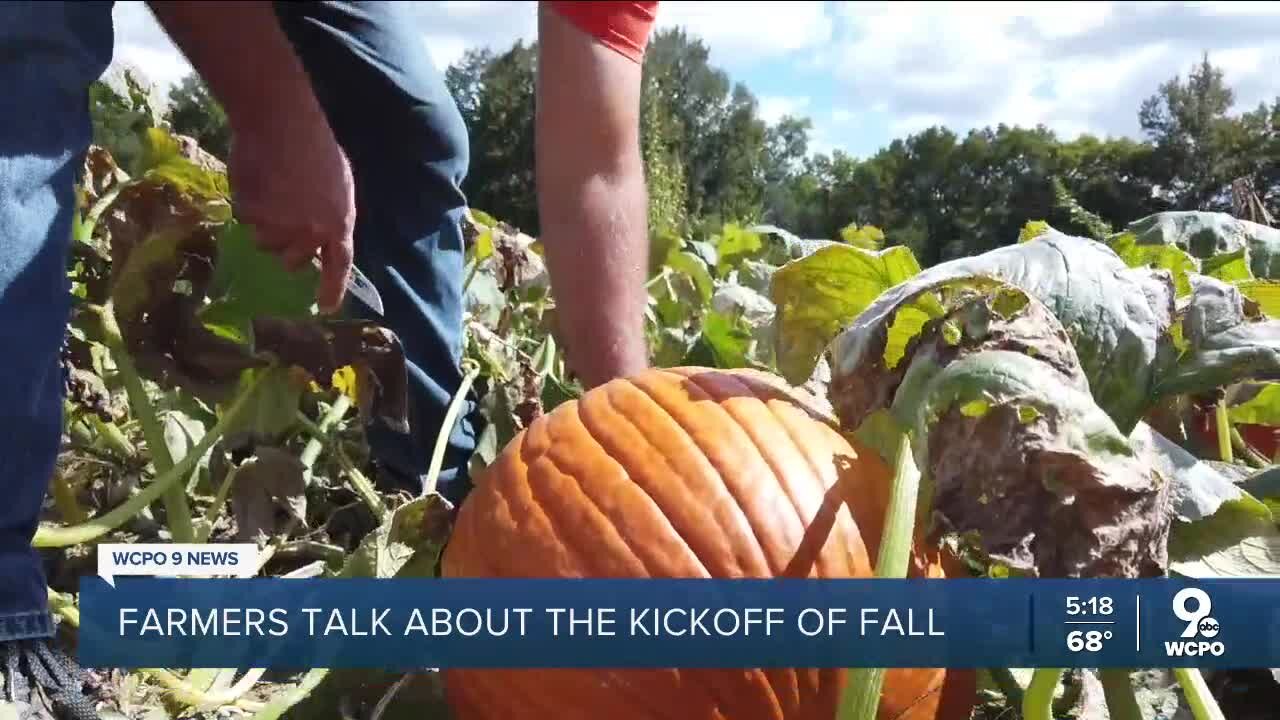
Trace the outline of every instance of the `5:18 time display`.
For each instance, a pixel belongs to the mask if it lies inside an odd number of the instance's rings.
[[[1070,595],[1066,600],[1066,613],[1071,616],[1084,615],[1109,615],[1113,613],[1115,607],[1111,597],[1092,597],[1083,598]]]

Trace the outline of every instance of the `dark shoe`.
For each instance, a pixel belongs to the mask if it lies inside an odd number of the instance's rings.
[[[76,661],[46,639],[29,639],[1,643],[0,657],[3,661],[4,688],[0,703],[7,702],[17,708],[19,720],[100,720],[93,701],[85,695],[83,689],[87,679],[86,674]]]

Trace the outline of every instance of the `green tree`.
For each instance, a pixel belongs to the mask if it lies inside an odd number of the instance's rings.
[[[224,161],[228,157],[231,141],[231,132],[226,113],[199,76],[193,73],[185,77],[180,84],[171,89],[169,95],[169,106],[166,116],[167,121],[175,133],[191,137],[196,140],[200,147]]]
[[[669,233],[682,236],[687,230],[687,212],[688,190],[684,167],[678,153],[675,122],[668,108],[661,101],[664,96],[660,89],[652,87],[662,81],[650,75],[645,81],[642,97],[641,139],[648,198],[648,226],[651,233]]]
[[[1224,210],[1230,205],[1229,185],[1241,168],[1227,148],[1241,141],[1236,121],[1227,116],[1234,103],[1234,92],[1225,83],[1223,71],[1211,64],[1206,52],[1199,64],[1192,68],[1185,82],[1179,75],[1160,85],[1158,92],[1143,102],[1139,113],[1140,125],[1155,147],[1155,173],[1174,207],[1180,209]]]
[[[140,135],[144,130],[157,124],[157,115],[151,103],[146,81],[126,68],[120,78],[121,92],[107,82],[100,80],[94,82],[89,89],[89,103],[93,143],[107,149],[118,164],[127,171],[131,171],[141,151]]]
[[[503,53],[495,55],[486,50],[471,50],[455,65],[447,70],[445,81],[467,125],[469,137],[470,167],[463,188],[471,205],[513,224],[531,234],[538,234],[536,191],[534,175],[534,108],[537,47],[520,41]]]

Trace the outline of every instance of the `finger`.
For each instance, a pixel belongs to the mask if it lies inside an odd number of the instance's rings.
[[[316,258],[318,249],[316,245],[309,243],[296,244],[284,249],[281,256],[286,269],[290,271],[296,271],[304,267]]]
[[[335,313],[341,306],[352,264],[352,241],[349,235],[343,240],[325,245],[321,252],[321,274],[318,300],[322,313]]]

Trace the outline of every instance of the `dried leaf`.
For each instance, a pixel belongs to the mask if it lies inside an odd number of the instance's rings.
[[[357,390],[363,417],[383,423],[395,432],[408,433],[407,371],[403,348],[393,332],[367,321],[318,319],[295,320],[263,317],[254,320],[253,329],[256,349],[279,359],[283,364],[304,369],[319,382],[329,382],[337,370],[349,366],[356,372]]]
[[[940,531],[978,534],[982,548],[991,558],[1017,571],[1041,577],[1142,577],[1162,575],[1167,558],[1169,483],[1137,455],[1112,419],[1094,403],[1065,331],[1044,305],[1030,298],[1021,308],[1002,313],[999,293],[978,297],[930,325],[908,357],[909,368],[893,398],[892,413],[918,436],[917,461],[926,470],[933,488],[933,507]],[[943,331],[948,320],[964,329],[958,339]],[[964,412],[966,404],[983,401],[979,412]]]
[[[282,515],[296,519],[302,527],[306,527],[305,467],[293,453],[280,448],[269,446],[258,446],[252,456],[239,465],[231,494],[232,511],[237,525],[237,539],[242,542],[264,541],[272,537],[280,530]]]

